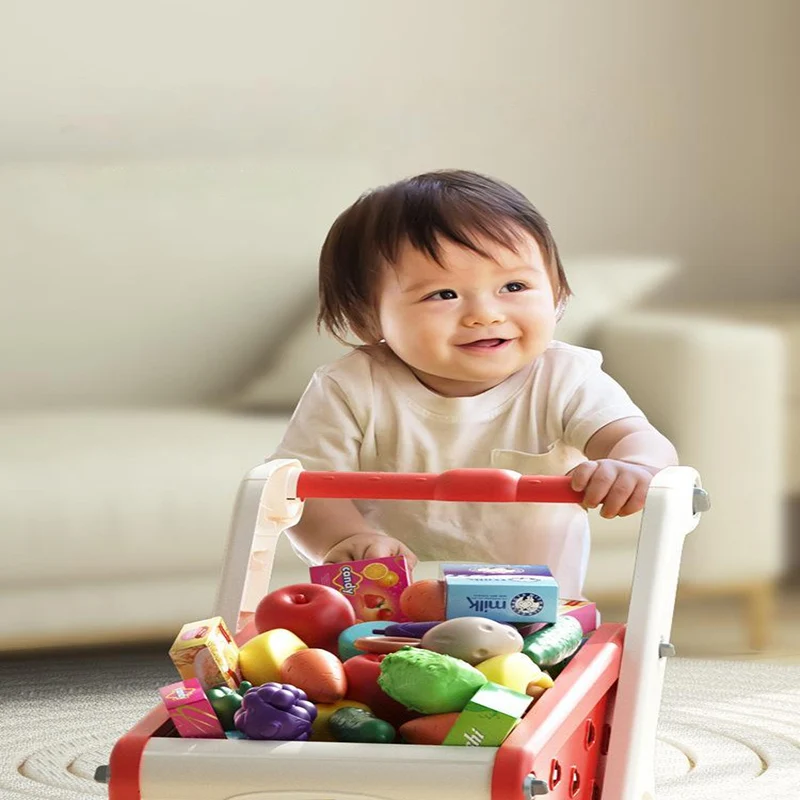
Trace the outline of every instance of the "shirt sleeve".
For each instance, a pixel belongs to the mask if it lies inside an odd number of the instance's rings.
[[[312,377],[293,414],[280,444],[270,458],[297,458],[304,469],[355,471],[359,469],[359,456],[363,434],[346,394],[340,385],[323,370],[318,370]]]
[[[583,452],[590,438],[599,430],[606,425],[617,420],[633,417],[645,417],[644,413],[633,402],[623,387],[602,370],[602,355],[595,351],[594,358],[584,360],[581,375],[574,390],[568,398],[563,414],[564,441],[569,445]]]

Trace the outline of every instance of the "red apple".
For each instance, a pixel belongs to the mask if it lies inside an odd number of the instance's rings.
[[[303,583],[279,588],[264,596],[258,605],[255,614],[255,626],[259,633],[276,628],[288,629],[297,636],[310,648],[321,648],[336,654],[338,650],[338,636],[345,629],[355,624],[355,612],[347,599],[341,594],[328,586]]]

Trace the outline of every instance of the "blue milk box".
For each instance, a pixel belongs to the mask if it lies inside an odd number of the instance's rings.
[[[550,575],[536,575],[513,573],[496,573],[450,574],[444,573],[446,588],[446,618],[477,616],[508,623],[556,622],[558,618],[559,598],[558,582]]]
[[[552,574],[548,566],[544,565],[524,565],[480,563],[441,563],[440,572],[443,578],[453,575],[466,576],[477,574],[486,575],[522,575],[551,576]]]

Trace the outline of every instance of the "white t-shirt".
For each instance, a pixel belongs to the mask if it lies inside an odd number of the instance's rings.
[[[524,474],[563,475],[586,458],[582,451],[592,435],[606,424],[625,417],[644,416],[622,388],[601,369],[601,353],[554,341],[538,359],[494,388],[473,397],[444,397],[426,388],[384,344],[362,347],[315,372],[300,401],[274,458],[297,458],[307,470],[418,472],[438,473],[452,468],[503,468]],[[421,559],[548,565],[559,582],[562,597],[580,598],[589,555],[588,515],[578,504],[481,503],[355,500],[355,504],[372,526],[405,543]]]

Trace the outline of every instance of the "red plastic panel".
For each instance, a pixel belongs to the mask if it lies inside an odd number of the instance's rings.
[[[172,727],[166,708],[162,705],[154,708],[128,732],[117,741],[111,753],[109,765],[109,780],[108,791],[109,800],[141,800],[140,784],[140,769],[144,750],[151,737],[164,733]]]
[[[522,476],[509,471],[494,469],[455,469],[439,473],[406,473],[302,471],[298,477],[297,494],[298,499],[321,498],[459,501],[472,502],[521,502],[580,503],[584,493],[573,491],[569,476]]]
[[[582,800],[599,800],[602,777],[599,772],[604,740],[608,732],[608,705],[615,691],[620,667],[625,626],[620,624],[606,624],[599,628],[558,678],[554,687],[545,693],[499,749],[495,762],[492,781],[492,800],[521,800],[526,778],[531,775],[546,784],[548,800],[578,798]]]

